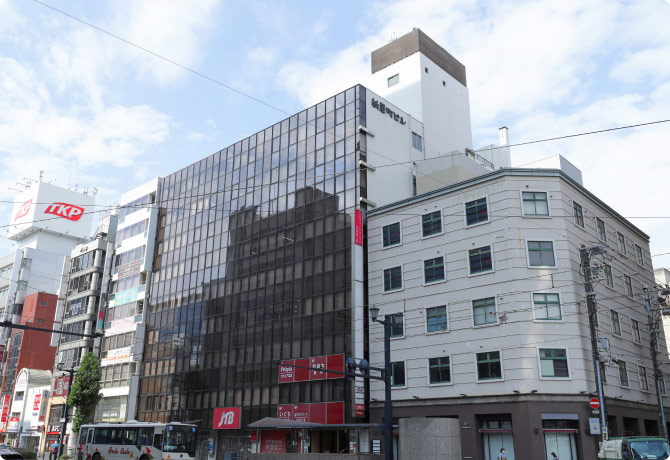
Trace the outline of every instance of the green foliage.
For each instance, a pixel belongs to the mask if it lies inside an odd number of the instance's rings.
[[[73,457],[68,456],[70,455],[64,454],[58,459],[61,460],[69,460]]]
[[[81,364],[76,373],[74,381],[70,389],[68,399],[68,404],[75,409],[72,427],[73,432],[78,432],[80,425],[90,422],[96,406],[101,398],[100,387],[101,372],[97,356],[93,353],[89,351],[82,359]]]
[[[37,457],[37,453],[33,450],[17,450],[18,453],[20,453],[24,460],[29,460],[36,459]]]

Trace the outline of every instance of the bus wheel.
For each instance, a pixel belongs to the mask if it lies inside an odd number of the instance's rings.
[[[141,460],[149,460],[149,457],[147,455],[143,455],[138,459]]]
[[[100,456],[99,453],[95,453],[92,458],[92,460],[100,460]]]

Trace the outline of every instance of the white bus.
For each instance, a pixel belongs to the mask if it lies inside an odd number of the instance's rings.
[[[196,456],[196,446],[197,430],[195,425],[176,423],[161,423],[129,421],[118,423],[101,423],[82,425],[79,431],[79,438],[77,460],[194,460]]]

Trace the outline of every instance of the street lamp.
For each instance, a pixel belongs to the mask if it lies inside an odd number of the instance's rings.
[[[61,457],[63,450],[63,440],[64,440],[67,428],[68,414],[69,409],[68,404],[69,395],[71,388],[73,377],[75,372],[73,368],[67,370],[69,375],[68,384],[67,396],[66,396],[63,415],[64,421],[61,427],[61,430],[59,442],[59,450],[57,458]],[[65,371],[63,362],[59,362],[57,365],[57,371]]]
[[[372,321],[380,324],[384,326],[384,377],[385,391],[384,414],[384,438],[385,444],[384,446],[385,460],[393,460],[393,452],[392,441],[393,437],[392,420],[392,411],[391,386],[392,370],[390,356],[390,340],[392,333],[392,328],[400,323],[401,314],[396,314],[386,315],[384,320],[379,320],[379,308],[375,306],[371,306],[368,310]]]

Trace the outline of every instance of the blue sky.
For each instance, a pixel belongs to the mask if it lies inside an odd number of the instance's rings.
[[[47,3],[291,114],[353,84],[364,82],[370,70],[369,52],[418,26],[467,66],[475,148],[497,142],[499,125],[509,126],[511,143],[670,118],[670,3],[666,0],[486,1],[262,1],[234,2],[218,0],[174,1],[143,0],[87,1],[43,0]],[[0,200],[13,201],[17,181],[40,175],[62,186],[97,187],[99,205],[118,201],[118,194],[157,176],[164,176],[283,118],[283,114],[102,33],[31,0],[0,0]],[[670,219],[648,219],[652,216],[669,216],[668,199],[670,123],[511,149],[514,166],[560,153],[583,170],[585,186],[633,222],[652,237],[651,254],[670,253]],[[0,205],[1,224],[9,221],[10,207]],[[670,256],[655,257],[655,266],[670,266]],[[0,251],[11,251],[11,242],[0,239]]]

